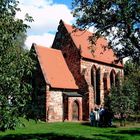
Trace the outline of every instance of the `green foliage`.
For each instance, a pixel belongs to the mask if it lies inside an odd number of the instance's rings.
[[[131,113],[129,114],[133,113],[133,111],[134,109],[137,96],[136,97],[137,93],[137,90],[136,92],[135,88],[131,82],[127,81],[125,81],[122,86],[117,87],[113,87],[111,91],[111,101],[112,99],[111,103],[111,107],[115,112],[117,114],[122,113],[127,114]]]
[[[109,96],[107,101],[108,101],[107,103],[112,111],[115,113],[113,114],[119,115],[120,121],[120,125],[125,125],[125,120],[126,116],[130,116],[128,115],[136,113],[134,111],[134,110],[137,103],[138,92],[137,91],[135,87],[131,81],[127,80],[125,81],[123,81],[122,85],[118,85],[117,87],[112,87],[111,92]],[[124,124],[121,122],[124,121]]]
[[[138,94],[137,103],[135,108],[135,112],[136,110],[137,114],[140,114],[140,66],[138,64],[134,63],[130,60],[126,62],[124,66],[124,69],[125,79],[131,81],[135,87],[136,91],[137,89]]]
[[[15,0],[1,0],[0,3],[0,130],[10,129],[14,129],[18,121],[19,113],[23,112],[23,110],[24,106],[29,98],[31,87],[30,83],[29,85],[28,83],[28,79],[24,77],[30,77],[33,64],[33,63],[29,56],[28,52],[21,47],[24,43],[25,35],[28,25],[24,24],[24,21],[20,19],[16,19],[15,16],[16,12],[20,9],[17,8],[18,2]]]
[[[139,85],[140,81],[140,66],[134,63],[130,60],[126,62],[124,66],[124,80],[123,80],[121,85],[117,85],[116,87],[112,87],[111,92],[111,94],[105,98],[105,106],[109,107],[115,114],[120,114],[120,120],[122,126],[122,120],[126,120],[125,119],[124,117],[132,115],[136,117],[135,118],[139,119],[140,109],[140,89]]]
[[[76,17],[76,25],[81,28],[87,28],[91,26],[93,26],[97,28],[97,32],[93,35],[92,39],[94,43],[98,37],[100,37],[101,34],[105,36],[110,36],[109,41],[110,46],[115,49],[119,57],[122,58],[129,56],[130,57],[136,62],[140,65],[140,12],[140,4],[139,0],[87,0],[73,0],[73,16]]]
[[[129,80],[129,77],[131,81],[136,82],[135,85],[139,85],[138,84],[140,81],[140,65],[137,64],[132,62],[131,60],[130,60],[126,62],[124,66],[124,70],[125,78],[127,79],[128,78]]]

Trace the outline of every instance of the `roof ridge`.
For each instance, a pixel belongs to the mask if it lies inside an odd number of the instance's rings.
[[[35,46],[33,47],[37,48],[38,47],[46,49],[53,51],[61,52],[62,54],[61,50],[56,49],[47,47],[45,46],[35,44]]]
[[[71,27],[76,29],[80,31],[81,31],[85,32],[83,31],[88,32],[92,34],[95,33],[85,29],[82,29],[77,27],[67,23],[62,20],[60,20],[60,23],[63,23],[65,25],[71,26]]]
[[[60,25],[64,26],[64,27],[70,35],[71,38],[76,47],[79,49],[79,45],[81,48],[81,55],[82,57],[90,59],[96,61],[101,62],[112,65],[112,61],[114,62],[115,59],[117,59],[117,57],[114,52],[113,49],[110,49],[109,46],[108,42],[106,37],[102,36],[98,38],[96,44],[90,44],[93,45],[94,45],[94,50],[95,48],[96,50],[95,52],[93,49],[89,49],[89,45],[90,43],[89,38],[89,37],[93,35],[93,32],[90,31],[85,29],[84,30],[80,30],[80,29],[75,27],[75,29],[77,29],[74,33],[73,29],[74,30],[72,26],[73,25],[68,24],[61,20],[60,23]],[[114,66],[124,67],[123,66],[123,65],[120,60],[117,64],[114,64]],[[109,49],[108,50],[108,51],[105,50]]]

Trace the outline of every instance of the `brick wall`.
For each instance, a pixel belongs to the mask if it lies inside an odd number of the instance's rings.
[[[80,92],[84,92],[87,91],[87,87],[88,89],[86,82],[84,78],[81,74],[81,69],[80,71],[81,65],[80,67],[81,63],[80,61],[81,57],[80,54],[80,50],[77,49],[70,36],[70,34],[68,34],[66,28],[61,25],[59,25],[57,34],[56,35],[55,40],[52,46],[52,48],[58,49],[61,50],[67,64],[69,68],[69,69],[73,75],[77,85],[78,85]]]
[[[113,66],[100,63],[85,59],[81,58],[80,54],[80,50],[76,47],[70,36],[67,32],[66,28],[62,25],[59,25],[58,29],[58,33],[56,35],[55,40],[52,46],[53,48],[61,50],[65,59],[66,62],[79,88],[79,93],[83,95],[82,101],[83,119],[83,120],[87,120],[89,117],[89,113],[91,109],[95,107],[95,95],[92,84],[91,83],[91,69],[93,65],[97,68],[100,68],[100,85],[99,83],[100,89],[100,104],[103,104],[104,102],[104,93],[105,95],[103,80],[105,74],[106,72],[107,77],[106,81],[108,90],[106,91],[108,92],[110,88],[110,73],[113,68],[116,73],[118,73],[120,70],[121,75],[123,75],[123,70],[119,68],[113,67]]]
[[[82,103],[83,107],[83,119],[86,120],[87,120],[89,115],[88,112],[89,108],[88,110],[89,105],[87,104],[89,104],[88,100],[89,102],[88,88],[88,84],[86,80],[85,79],[84,75],[81,74],[81,60],[79,52],[79,51],[71,42],[71,45],[66,45],[66,46],[61,48],[61,50],[65,58],[65,60],[75,80],[77,85],[78,85],[79,89],[79,93],[83,95],[83,102],[82,100],[83,104]]]
[[[58,122],[61,121],[59,122],[63,121],[63,100],[62,91],[55,91],[51,90],[53,91],[47,91],[46,96],[46,121],[50,122],[54,122],[56,121]]]
[[[61,50],[67,64],[69,69],[71,72],[74,78],[76,83],[79,88],[79,93],[83,95],[83,118],[84,120],[88,119],[89,114],[88,113],[89,102],[88,101],[89,99],[88,94],[86,94],[88,90],[88,85],[84,77],[81,73],[81,61],[80,50],[77,49],[70,36],[67,32],[66,28],[61,25],[59,25],[58,29],[58,33],[56,35],[55,40],[52,46],[52,48],[58,49]]]
[[[84,70],[83,76],[84,75],[87,85],[88,83],[89,99],[89,111],[90,109],[95,107],[94,92],[93,87],[91,83],[91,70],[93,66],[97,68],[97,69],[100,68],[100,96],[101,104],[104,104],[104,94],[105,94],[103,82],[104,75],[106,74],[107,78],[107,87],[109,91],[110,89],[110,76],[111,70],[114,70],[116,74],[120,72],[121,76],[123,76],[123,70],[119,68],[114,67],[107,65],[101,64],[99,63],[86,60],[82,60],[81,58],[81,74]]]
[[[70,97],[63,95],[62,91],[51,90],[50,92],[49,87],[48,85],[47,87],[48,91],[46,93],[46,121],[51,122],[56,122],[69,121],[73,121],[73,105],[75,101],[78,103],[78,120],[81,121],[82,121],[82,97]]]

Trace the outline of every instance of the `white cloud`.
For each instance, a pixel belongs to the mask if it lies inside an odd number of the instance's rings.
[[[26,5],[24,6],[29,5],[38,6],[36,7],[50,4],[54,3],[53,2],[53,0],[19,0],[20,3]]]
[[[47,5],[40,8],[32,5],[28,5],[26,6],[22,5],[20,6],[22,11],[22,14],[21,12],[16,15],[20,18],[24,18],[24,16],[27,12],[30,16],[32,16],[34,20],[34,22],[28,24],[32,27],[32,31],[33,30],[35,34],[40,33],[44,33],[44,31],[48,32],[56,30],[56,26],[57,27],[60,20],[61,19],[62,19],[70,24],[73,19],[72,15],[71,15],[70,11],[66,5],[61,5],[55,4],[53,5]]]
[[[41,45],[46,47],[50,47],[51,46],[54,39],[54,35],[46,33],[42,35],[32,35],[28,36],[25,42],[26,47],[29,47],[27,48],[31,47],[32,43],[36,43],[37,45]]]
[[[70,23],[70,25],[73,21],[73,18],[70,10],[66,5],[62,4],[55,4],[54,5],[53,0],[20,0],[19,8],[20,6],[21,10],[22,11],[17,14],[18,19],[19,18],[24,19],[25,14],[27,13],[34,18],[34,22],[30,23],[27,24],[30,25],[31,29],[28,30],[28,37],[26,43],[27,46],[31,45],[27,43],[32,41],[30,41],[29,40],[31,39],[34,43],[33,39],[36,39],[37,42],[37,36],[39,41],[43,40],[45,40],[41,38],[48,37],[52,37],[57,30],[57,28],[59,24],[60,19],[64,20],[66,23]],[[46,42],[49,42],[48,45],[50,42],[48,41],[53,39],[46,38]]]

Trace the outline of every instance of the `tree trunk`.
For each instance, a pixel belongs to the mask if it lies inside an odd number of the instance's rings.
[[[125,126],[125,118],[123,113],[121,113],[120,116],[120,126]]]

